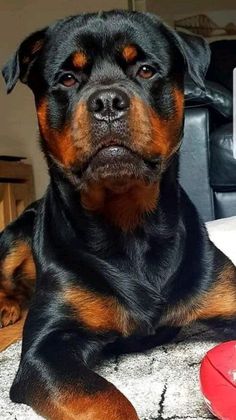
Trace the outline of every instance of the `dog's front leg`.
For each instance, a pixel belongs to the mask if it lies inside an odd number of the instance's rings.
[[[24,403],[30,406],[39,414],[47,419],[58,420],[67,420],[74,419],[87,420],[91,419],[102,420],[106,419],[113,420],[138,420],[136,412],[132,405],[116,387],[90,369],[91,362],[99,353],[105,345],[106,340],[102,334],[96,334],[88,331],[73,320],[66,317],[59,319],[57,311],[51,307],[51,312],[47,306],[47,312],[54,320],[50,322],[38,305],[34,311],[32,307],[25,326],[22,356],[20,366],[10,392],[11,399],[15,402]]]

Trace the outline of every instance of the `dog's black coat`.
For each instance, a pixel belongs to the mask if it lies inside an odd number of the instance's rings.
[[[12,246],[20,239],[28,242],[31,246],[37,273],[36,288],[25,327],[21,363],[11,390],[11,400],[28,404],[47,418],[61,419],[85,415],[94,407],[94,418],[101,419],[100,408],[113,419],[134,419],[137,415],[124,397],[118,405],[117,389],[107,408],[102,397],[112,386],[88,368],[105,348],[120,351],[120,347],[127,342],[127,352],[135,349],[132,337],[136,338],[138,349],[146,343],[147,347],[164,339],[163,331],[170,335],[187,322],[178,320],[177,305],[185,305],[191,313],[193,304],[217,285],[228,261],[211,243],[196,210],[178,183],[178,158],[175,146],[170,159],[160,154],[151,154],[147,148],[136,174],[137,178],[142,175],[149,184],[157,180],[160,184],[157,206],[133,229],[125,231],[106,219],[105,215],[85,209],[80,198],[80,192],[86,183],[92,181],[99,182],[100,172],[96,176],[96,165],[89,173],[88,168],[94,155],[86,155],[83,162],[75,160],[71,166],[54,156],[41,130],[41,144],[49,165],[50,184],[44,197],[3,232],[1,238],[1,259],[6,258]],[[116,11],[68,18],[32,35],[24,42],[2,72],[10,92],[19,78],[33,89],[37,108],[47,98],[47,124],[51,129],[61,131],[72,122],[72,111],[80,101],[87,101],[104,85],[123,92],[130,97],[137,97],[153,109],[162,121],[170,120],[175,112],[173,86],[183,92],[185,70],[202,89],[204,76],[209,60],[209,50],[203,40],[177,34],[152,15]],[[79,315],[75,316],[73,305],[63,298],[67,289],[88,291],[98,297],[114,298],[135,322],[135,328],[128,334],[101,326],[97,330],[86,325]],[[89,137],[95,151],[99,150],[99,143],[112,132],[121,143],[133,147],[128,123],[123,117],[108,123],[103,119],[95,118],[91,120]],[[77,89],[69,89],[59,83],[69,70],[68,57],[79,47],[90,55],[84,71],[74,72]],[[127,44],[135,45],[139,59],[130,66],[118,57],[117,48]],[[157,72],[149,81],[136,77],[137,69],[143,63],[153,66]],[[74,405],[78,398],[77,412],[66,400],[58,400],[58,394],[71,389]],[[91,397],[91,408],[80,404],[81,394]],[[180,145],[183,123],[181,119],[176,144]],[[99,404],[92,399],[93,395],[100,396]],[[166,314],[172,311],[172,318],[168,322]],[[67,417],[63,415],[65,406],[68,410]],[[116,161],[111,157],[116,171]],[[37,48],[32,50],[36,42]],[[54,400],[58,402],[54,408]]]

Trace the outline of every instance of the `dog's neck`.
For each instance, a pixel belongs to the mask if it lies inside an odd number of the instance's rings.
[[[132,231],[141,224],[145,215],[154,211],[157,206],[159,194],[159,183],[157,182],[149,184],[139,181],[135,181],[118,189],[99,184],[95,184],[91,186],[86,190],[81,192],[81,205],[88,211],[100,214],[110,223],[121,229],[124,232]]]
[[[134,232],[136,228],[141,227],[143,223],[149,216],[157,211],[159,206],[160,192],[162,196],[168,196],[169,201],[175,200],[174,207],[177,213],[177,203],[175,198],[178,192],[177,167],[176,162],[173,162],[167,170],[168,176],[164,173],[161,180],[147,184],[143,181],[134,181],[128,185],[120,186],[116,188],[110,188],[108,184],[91,184],[88,188],[81,191],[75,189],[74,185],[71,184],[69,180],[57,173],[51,173],[51,182],[53,185],[52,193],[55,194],[54,200],[58,203],[58,208],[61,207],[59,201],[63,200],[65,208],[68,208],[68,218],[74,221],[71,223],[77,225],[76,220],[80,224],[82,219],[87,224],[89,219],[94,224],[98,220],[103,220],[104,224],[117,229],[123,232]]]

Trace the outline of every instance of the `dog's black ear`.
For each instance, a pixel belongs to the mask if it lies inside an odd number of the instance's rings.
[[[44,45],[45,41],[47,28],[36,32],[35,32],[29,36],[21,43],[19,47],[15,53],[5,65],[2,70],[3,77],[6,83],[7,89],[7,93],[10,93],[16,84],[19,78],[22,82],[27,84],[29,74],[32,67]]]
[[[210,63],[210,58],[211,54],[209,45],[202,37],[194,35],[187,34],[182,32],[178,32],[164,23],[155,15],[148,13],[146,14],[158,28],[159,30],[161,29],[169,40],[179,51],[183,58],[186,65],[187,71],[192,80],[200,87],[204,89],[204,81],[206,72]]]
[[[211,54],[210,52],[210,48],[207,42],[201,37],[184,33],[176,32],[172,30],[171,33],[175,44],[179,50],[183,57],[186,64],[188,73],[191,78],[199,87],[204,88],[204,80],[208,67],[210,63],[210,58]]]

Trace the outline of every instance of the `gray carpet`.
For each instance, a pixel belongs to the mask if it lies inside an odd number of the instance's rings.
[[[174,419],[185,420],[200,420],[213,418],[207,409],[200,393],[198,376],[200,362],[207,351],[220,341],[223,336],[225,340],[235,338],[232,328],[219,327],[214,330],[200,324],[190,328],[186,328],[178,337],[175,342],[149,351],[144,354],[135,354],[127,356],[120,356],[104,363],[96,370],[116,385],[132,402],[142,420],[170,420]],[[21,343],[17,343],[0,354],[0,420],[32,420],[41,419],[31,409],[26,406],[11,403],[8,396],[9,388],[17,368],[19,360]]]

